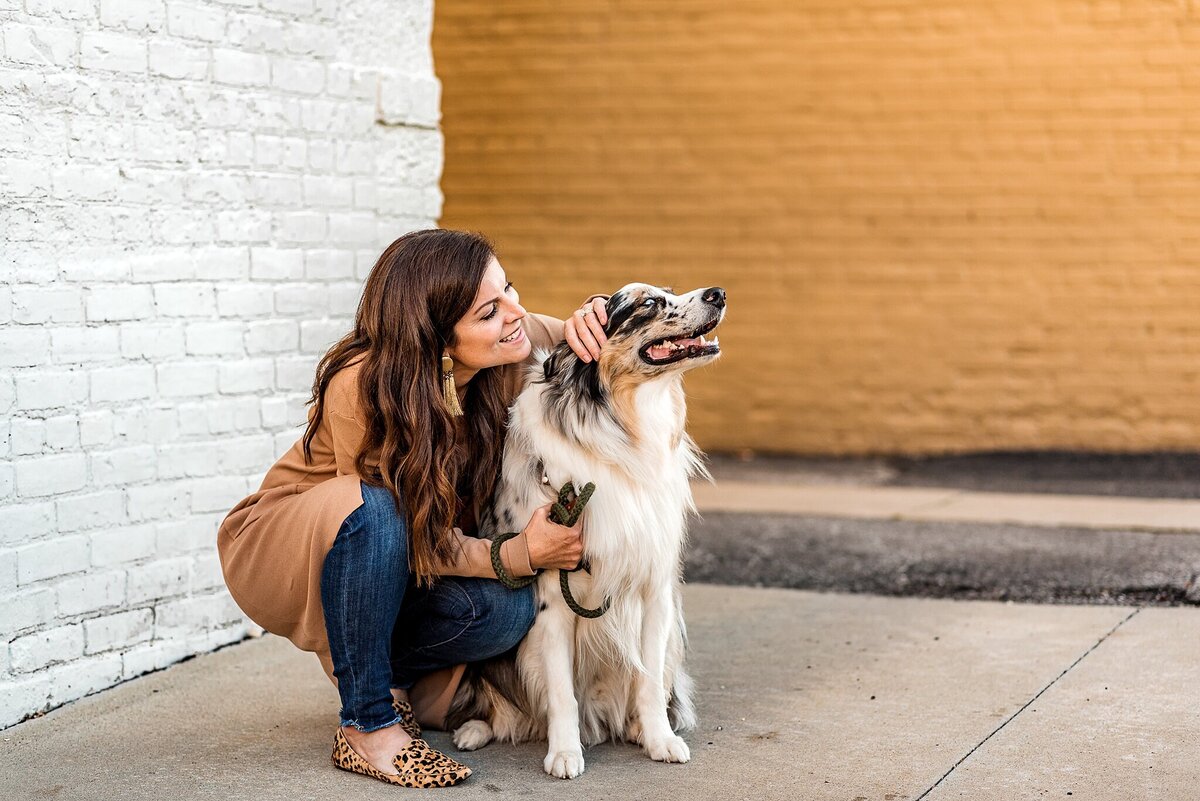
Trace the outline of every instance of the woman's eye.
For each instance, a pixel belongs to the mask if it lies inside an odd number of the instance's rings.
[[[492,307],[490,312],[483,316],[482,320],[488,320],[495,316],[498,310],[498,303],[493,302]]]

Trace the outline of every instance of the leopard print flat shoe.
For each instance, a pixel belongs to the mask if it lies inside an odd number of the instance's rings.
[[[472,770],[448,756],[431,748],[423,739],[414,739],[408,746],[393,757],[393,763],[399,774],[389,774],[376,769],[352,748],[339,727],[336,732],[332,760],[336,767],[348,771],[358,773],[389,783],[406,787],[421,788],[445,787],[459,784],[471,775]]]
[[[421,737],[422,733],[421,727],[416,720],[412,707],[408,702],[394,699],[393,704],[393,709],[401,718],[399,724],[412,738],[416,739]]]

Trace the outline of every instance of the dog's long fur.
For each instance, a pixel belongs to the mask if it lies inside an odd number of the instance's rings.
[[[611,609],[599,619],[578,618],[562,600],[557,569],[544,571],[536,584],[539,612],[527,638],[509,655],[471,666],[455,697],[447,721],[459,749],[480,748],[494,738],[516,742],[549,739],[544,770],[564,779],[583,772],[582,746],[610,739],[637,741],[654,760],[682,762],[690,758],[687,745],[675,732],[693,727],[692,683],[683,666],[686,635],[680,594],[683,549],[687,518],[695,512],[688,479],[707,473],[696,446],[684,429],[686,409],[681,374],[716,357],[716,346],[708,344],[669,364],[655,363],[645,355],[649,344],[711,330],[724,316],[724,291],[714,287],[680,295],[644,284],[630,284],[608,299],[607,341],[598,360],[586,364],[563,342],[553,352],[536,354],[530,382],[511,408],[500,485],[479,529],[483,537],[517,529],[568,480],[580,487],[591,480],[597,489],[583,512],[585,552],[591,571],[571,573],[570,584],[578,602],[592,608],[611,597]]]

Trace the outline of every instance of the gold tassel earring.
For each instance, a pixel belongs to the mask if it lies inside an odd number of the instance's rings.
[[[458,400],[453,371],[453,359],[447,355],[443,355],[441,359],[442,371],[442,386],[444,399],[451,416],[461,416],[463,412]]]

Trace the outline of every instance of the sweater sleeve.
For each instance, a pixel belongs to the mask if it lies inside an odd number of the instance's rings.
[[[498,578],[491,562],[491,540],[467,536],[456,526],[452,531],[456,541],[454,554],[451,561],[442,564],[437,571],[440,575],[491,578]],[[532,576],[535,572],[530,563],[526,537],[523,532],[504,542],[500,550],[501,560],[508,574],[515,577]]]
[[[338,476],[356,474],[355,461],[366,432],[364,424],[355,417],[348,416],[337,411],[328,411],[326,421],[329,425]]]
[[[366,437],[366,421],[357,398],[357,367],[344,369],[335,375],[326,390],[323,424],[328,426],[338,476],[356,475],[355,462]]]

